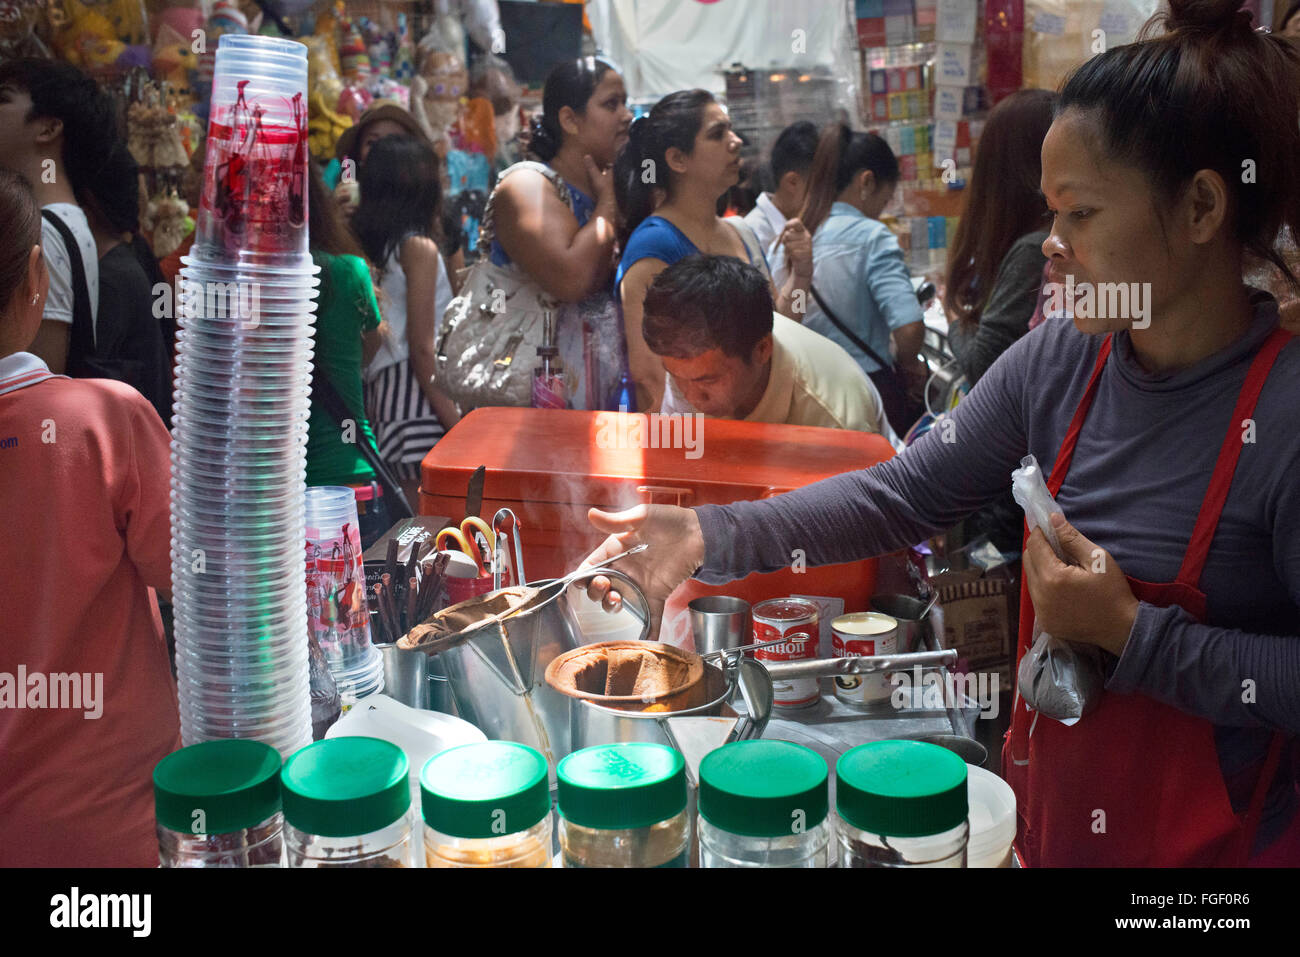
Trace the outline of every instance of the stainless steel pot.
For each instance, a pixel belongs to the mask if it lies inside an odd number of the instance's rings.
[[[529,583],[543,592],[532,606],[501,622],[476,629],[467,640],[437,655],[449,681],[461,717],[480,728],[491,740],[515,741],[535,748],[547,757],[553,781],[556,763],[571,752],[569,701],[573,700],[549,687],[543,677],[551,660],[586,643],[567,597],[567,584],[558,579]],[[639,607],[623,606],[642,622],[641,640],[647,639],[650,627],[650,606],[635,582],[618,570],[603,568],[590,571],[620,582],[622,595],[635,594]]]
[[[570,740],[574,751],[590,746],[629,742],[650,742],[670,746],[680,751],[684,750],[672,731],[670,719],[697,717],[720,717],[737,684],[737,675],[734,669],[727,671],[717,665],[706,663],[704,670],[707,702],[694,708],[670,712],[632,712],[605,707],[584,699],[565,696],[569,708]],[[764,715],[761,723],[765,725],[768,715]]]

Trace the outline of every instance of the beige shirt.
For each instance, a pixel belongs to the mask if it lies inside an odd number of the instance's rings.
[[[853,358],[838,344],[782,315],[774,313],[773,354],[767,388],[755,409],[746,417],[746,421],[825,427],[888,434],[883,423],[882,404],[874,386]],[[677,389],[672,377],[668,374],[661,414],[691,414],[696,411]]]

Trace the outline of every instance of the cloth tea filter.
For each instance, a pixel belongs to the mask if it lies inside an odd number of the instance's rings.
[[[583,646],[553,659],[544,676],[551,687],[563,694],[617,710],[640,712],[672,712],[692,708],[705,703],[704,664],[700,656],[663,643],[646,641],[612,641]]]

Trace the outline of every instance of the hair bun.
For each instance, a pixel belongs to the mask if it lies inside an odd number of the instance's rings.
[[[1229,33],[1249,34],[1253,32],[1251,11],[1239,9],[1242,0],[1169,0],[1169,11],[1165,21],[1170,31],[1178,30],[1188,34],[1217,35]]]
[[[536,113],[530,118],[528,150],[538,156],[544,161],[549,161],[558,153],[559,143],[546,124],[545,117],[542,113]]]

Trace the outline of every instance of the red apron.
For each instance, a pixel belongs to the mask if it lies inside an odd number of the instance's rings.
[[[1003,775],[1016,793],[1018,820],[1017,848],[1026,866],[1238,866],[1246,864],[1270,784],[1277,769],[1285,736],[1275,732],[1247,811],[1234,814],[1220,767],[1212,724],[1143,695],[1104,692],[1096,709],[1071,727],[1030,711],[1017,693],[1002,755]],[[1207,618],[1207,602],[1198,585],[1243,445],[1237,423],[1251,417],[1270,368],[1290,336],[1279,328],[1266,340],[1249,369],[1176,581],[1154,584],[1127,578],[1138,600],[1160,607],[1179,605],[1201,623]],[[1072,420],[1047,484],[1054,497],[1060,491],[1111,348],[1111,336],[1105,337],[1091,379]],[[1018,663],[1030,646],[1035,614],[1022,576]]]

